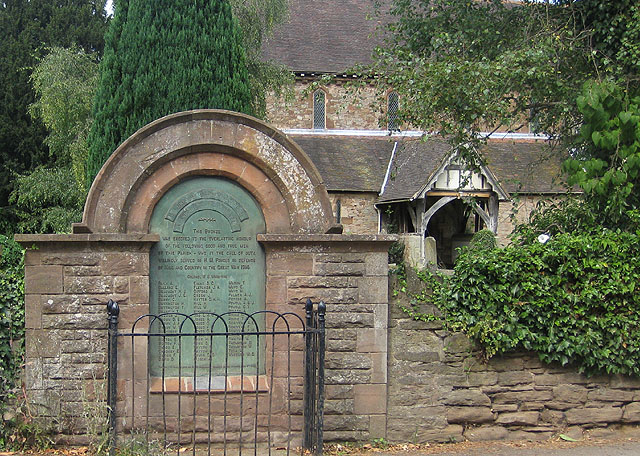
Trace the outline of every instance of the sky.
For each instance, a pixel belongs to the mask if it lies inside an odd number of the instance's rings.
[[[107,0],[106,6],[105,8],[106,10],[108,15],[113,15],[113,0]]]

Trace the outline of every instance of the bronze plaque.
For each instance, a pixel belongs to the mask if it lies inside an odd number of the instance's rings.
[[[264,329],[264,316],[247,320],[246,315],[264,309],[265,295],[265,255],[256,238],[257,233],[265,233],[265,221],[258,203],[244,188],[227,179],[215,177],[196,177],[177,184],[166,193],[154,208],[150,224],[150,232],[161,235],[161,241],[152,248],[150,258],[150,313],[162,317],[151,324],[150,333],[178,333],[191,335],[160,337],[150,337],[150,375],[159,377],[192,376],[195,369],[197,377],[207,376],[210,365],[214,374],[264,373],[264,356],[259,337],[254,335],[204,336],[195,337],[191,334],[217,332],[251,333]]]

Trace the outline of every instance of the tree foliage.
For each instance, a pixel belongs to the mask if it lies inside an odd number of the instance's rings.
[[[39,167],[30,173],[16,176],[15,188],[10,197],[10,201],[13,205],[18,220],[16,230],[22,233],[66,233],[70,231],[72,223],[81,220],[85,193],[75,183],[69,169],[61,166],[52,168]]]
[[[46,52],[43,46],[70,46],[74,43],[88,51],[101,52],[107,20],[104,10],[104,0],[4,0],[0,5],[0,88],[0,180],[0,229],[5,232],[12,230],[13,218],[11,208],[7,207],[9,195],[13,187],[13,173],[25,173],[40,165],[50,165],[52,161],[44,141],[46,130],[41,121],[33,119],[28,112],[28,107],[36,98],[28,80],[37,58]]]
[[[263,42],[272,34],[276,26],[283,23],[288,17],[289,7],[289,0],[230,0],[234,16],[242,32],[252,93],[254,114],[262,119],[269,115],[266,111],[266,97],[268,93],[281,94],[283,90],[292,80],[292,72],[277,62],[268,62],[264,61],[261,54]]]
[[[98,65],[94,54],[85,53],[81,48],[75,46],[68,49],[54,46],[35,66],[30,78],[37,98],[28,108],[32,116],[41,120],[47,129],[48,133],[45,141],[57,166],[71,169],[77,186],[84,192],[86,182],[87,136],[92,122],[91,111],[98,79]]]
[[[640,91],[625,89],[609,81],[586,84],[582,95],[577,98],[578,108],[585,118],[576,142],[575,158],[565,161],[564,168],[569,176],[569,184],[581,186],[592,212],[597,216],[597,225],[625,229],[640,225]]]
[[[613,74],[617,77],[632,78],[638,73],[637,55],[638,7],[632,0],[619,2],[579,1],[513,3],[501,0],[476,1],[470,0],[393,0],[390,12],[392,20],[385,28],[386,44],[378,49],[373,69],[384,87],[390,86],[399,92],[402,101],[399,114],[402,120],[427,131],[438,131],[460,144],[475,140],[478,133],[500,128],[517,131],[528,124],[535,131],[569,139],[581,121],[575,98],[586,80]]]
[[[110,154],[128,137],[138,129],[156,119],[175,112],[201,108],[219,108],[253,114],[252,95],[241,34],[233,17],[228,0],[164,0],[154,3],[153,9],[146,0],[121,0],[115,4],[115,13],[106,38],[106,47],[101,66],[100,81],[95,101],[94,121],[89,137],[89,153],[87,168],[89,185]]]

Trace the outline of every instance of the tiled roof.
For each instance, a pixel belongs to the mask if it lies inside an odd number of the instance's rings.
[[[386,202],[411,199],[421,190],[449,153],[451,146],[446,142],[440,139],[431,138],[425,141],[419,140],[406,140],[399,144],[391,167],[388,181],[384,191],[380,198],[380,202]]]
[[[495,141],[488,144],[482,151],[488,167],[494,174],[504,189],[510,193],[561,193],[566,190],[561,173],[561,165],[567,155],[558,150],[552,149],[545,142],[525,142]]]
[[[561,176],[561,164],[564,158],[559,152],[550,150],[546,143],[540,142],[535,143],[502,141],[495,141],[487,144],[482,150],[482,155],[486,161],[486,166],[493,174],[503,189],[510,193],[526,193],[530,194],[551,193],[561,193],[565,190]],[[391,169],[390,177],[384,192],[378,200],[383,202],[410,200],[424,187],[448,155],[450,148],[448,143],[440,139],[431,138],[426,141],[405,141],[397,150]]]
[[[377,21],[370,19],[374,13],[372,0],[290,0],[290,20],[278,28],[272,37],[267,40],[263,47],[263,58],[283,64],[295,72],[338,73],[343,72],[358,64],[367,64],[371,62],[371,54],[376,45],[380,44],[381,40],[374,36]]]
[[[307,153],[320,172],[329,191],[380,192],[382,187],[396,141],[398,141],[386,186],[379,202],[403,201],[413,199],[430,180],[451,151],[450,144],[439,138],[430,138],[425,141],[418,139],[358,136],[311,136],[290,134],[291,138]],[[536,194],[543,193],[561,193],[565,190],[561,176],[561,164],[564,158],[559,152],[550,150],[544,142],[525,142],[496,141],[486,145],[482,151],[487,166],[503,189],[510,193]]]
[[[379,192],[381,188],[394,145],[394,141],[387,137],[321,136],[301,136],[289,135],[309,156],[318,169],[328,190],[335,191]]]

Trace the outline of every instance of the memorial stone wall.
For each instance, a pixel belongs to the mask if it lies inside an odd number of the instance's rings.
[[[393,237],[324,234],[341,230],[333,225],[332,207],[321,177],[307,156],[289,138],[252,117],[224,111],[205,110],[181,113],[158,120],[137,132],[115,151],[99,173],[89,193],[82,221],[67,235],[20,235],[15,237],[26,249],[26,392],[32,412],[53,429],[61,442],[86,443],[88,404],[104,402],[107,338],[106,302],[111,298],[120,304],[119,330],[128,331],[143,314],[174,311],[179,313],[269,310],[302,314],[306,298],[327,302],[329,357],[327,361],[327,430],[351,438],[384,434],[385,423],[387,258],[386,251]],[[145,343],[119,350],[118,381],[118,411],[135,415],[139,409],[127,409],[126,400],[131,391],[185,390],[202,388],[171,376],[176,362],[194,359],[196,364],[204,361],[205,347],[184,355],[169,347],[165,354],[168,368],[163,385],[157,386],[159,347]],[[251,345],[230,346],[231,360],[241,352],[254,357],[253,365],[261,374],[280,367],[253,354]],[[275,404],[282,401],[278,373],[275,384],[260,383],[249,387],[259,394],[273,387]],[[301,414],[302,389],[298,387],[293,393],[295,415]],[[260,422],[282,422],[282,407],[270,418],[260,416]],[[293,347],[292,356],[302,370],[302,347]],[[196,423],[207,417],[208,409],[199,407]],[[232,370],[230,379],[245,384],[245,379]],[[137,322],[140,331],[150,330],[148,320]],[[205,317],[193,316],[196,325],[208,325]],[[232,396],[238,385],[230,384]],[[139,408],[145,401],[135,400]]]

